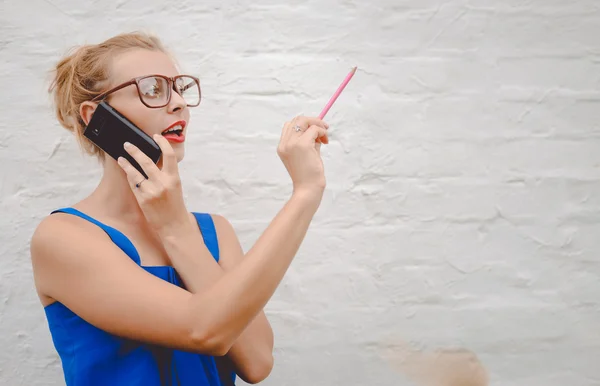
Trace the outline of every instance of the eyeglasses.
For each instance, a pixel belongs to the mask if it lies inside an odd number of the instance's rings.
[[[175,90],[184,100],[188,107],[195,107],[200,104],[201,94],[199,79],[196,77],[188,75],[178,75],[174,77],[169,77],[161,75],[149,75],[138,77],[117,86],[103,93],[92,99],[92,101],[99,101],[105,98],[112,93],[135,83],[140,101],[149,108],[159,108],[167,106],[171,99],[171,90]]]

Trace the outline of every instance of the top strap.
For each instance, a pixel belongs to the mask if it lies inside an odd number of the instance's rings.
[[[86,220],[96,225],[106,232],[113,242],[138,265],[141,265],[141,260],[138,251],[130,240],[120,231],[105,224],[74,208],[68,207],[70,208],[63,208],[52,211],[51,214],[59,212],[65,213],[77,216]]]
[[[217,262],[219,261],[219,251],[218,240],[215,227],[214,222],[211,215],[207,213],[198,213],[192,212],[196,218],[198,224],[204,240],[205,244]]]
[[[120,231],[105,224],[74,208],[69,207],[55,210],[50,214],[61,212],[77,216],[86,220],[96,225],[106,232],[113,242],[138,265],[141,265],[141,259],[137,250],[131,241]],[[206,213],[198,213],[192,212],[196,219],[204,240],[205,244],[215,260],[218,262],[220,256],[216,229],[211,215]]]

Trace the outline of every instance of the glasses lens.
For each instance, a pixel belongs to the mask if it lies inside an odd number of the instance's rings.
[[[200,100],[200,89],[198,84],[195,79],[187,76],[183,76],[176,79],[176,89],[179,90],[179,94],[181,95],[188,105],[194,106],[199,104]]]
[[[144,102],[150,106],[162,106],[166,104],[168,100],[170,90],[169,89],[168,81],[166,79],[159,77],[148,77],[139,80],[138,82],[140,94]]]

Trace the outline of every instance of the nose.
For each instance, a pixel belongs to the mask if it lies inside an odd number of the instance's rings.
[[[182,110],[187,107],[187,104],[183,98],[179,93],[172,89],[171,94],[171,99],[169,103],[168,108],[169,113],[173,113]]]

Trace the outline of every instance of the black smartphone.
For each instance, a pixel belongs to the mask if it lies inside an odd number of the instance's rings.
[[[139,164],[124,150],[124,143],[129,142],[137,147],[143,152],[156,164],[159,160],[162,153],[159,146],[150,136],[145,133],[130,121],[122,114],[103,100],[97,107],[89,123],[84,131],[84,136],[86,137],[116,160],[121,156],[125,158],[146,178],[148,177]]]

